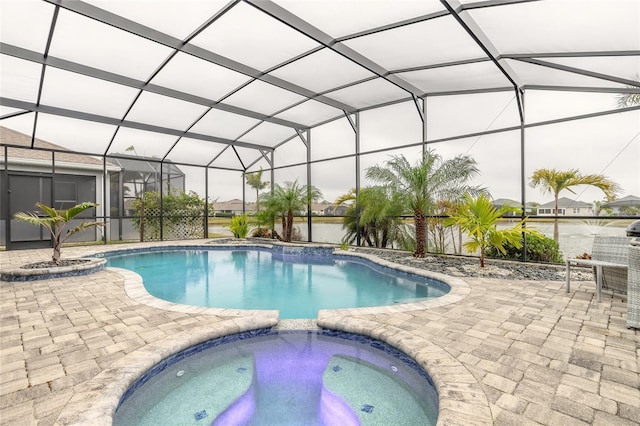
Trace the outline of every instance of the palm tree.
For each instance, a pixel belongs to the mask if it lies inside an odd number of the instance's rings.
[[[425,150],[421,159],[413,167],[404,156],[394,156],[386,162],[385,166],[374,166],[367,169],[366,176],[373,181],[386,185],[402,204],[404,211],[410,211],[413,215],[415,230],[415,257],[425,257],[427,218],[433,212],[438,201],[444,199],[460,199],[464,193],[470,192],[475,193],[483,190],[467,185],[467,181],[478,173],[475,160],[465,155],[460,155],[446,161],[432,150]]]
[[[502,253],[506,255],[505,244],[510,244],[519,249],[522,245],[522,233],[536,233],[538,232],[524,227],[524,219],[513,227],[508,229],[498,230],[496,224],[503,215],[514,212],[521,213],[520,209],[514,206],[504,205],[497,209],[492,204],[488,196],[484,194],[475,199],[467,193],[464,197],[464,203],[458,212],[445,220],[447,226],[455,225],[466,231],[470,240],[463,244],[471,253],[480,250],[480,266],[485,267],[485,252],[488,247],[494,247]]]
[[[245,174],[246,183],[256,191],[256,214],[260,212],[259,195],[259,191],[266,188],[270,182],[268,181],[262,181],[262,175],[263,171],[261,167],[258,172],[256,172]]]
[[[40,203],[35,204],[46,216],[41,216],[32,212],[20,212],[15,214],[14,219],[27,222],[37,226],[42,226],[48,230],[52,237],[54,245],[53,249],[52,262],[57,265],[60,265],[61,251],[63,243],[70,237],[75,234],[91,227],[103,226],[104,222],[83,222],[77,226],[71,229],[65,230],[68,224],[77,216],[84,211],[88,209],[97,207],[96,203],[84,202],[65,210],[58,210]]]
[[[640,105],[640,93],[625,93],[617,96],[617,104],[618,108],[623,108],[630,107],[636,105]],[[636,74],[633,79],[640,85],[640,74]],[[627,85],[627,88],[632,89],[638,89],[638,86]]]
[[[347,209],[343,222],[343,228],[348,231],[343,238],[344,243],[352,244],[356,240],[358,232],[367,245],[373,247],[385,248],[396,243],[402,245],[406,239],[405,226],[402,221],[401,216],[403,212],[401,203],[384,187],[377,186],[361,188],[359,204],[355,203],[356,199],[355,190],[351,190],[337,199],[335,204],[339,205],[348,201],[353,201]]]
[[[595,186],[603,191],[608,201],[612,201],[620,190],[619,185],[600,174],[583,175],[576,169],[572,169],[565,171],[561,171],[554,169],[539,169],[534,171],[530,181],[530,186],[534,188],[539,187],[543,194],[549,193],[553,193],[554,197],[554,211],[555,215],[554,226],[554,239],[557,243],[559,237],[558,222],[558,199],[560,191],[567,190],[575,195],[572,187],[583,185]]]
[[[269,193],[263,194],[263,202],[266,208],[265,214],[272,218],[279,216],[282,218],[283,236],[283,240],[287,242],[291,242],[293,227],[293,219],[294,213],[301,211],[313,201],[320,199],[322,196],[321,192],[315,187],[306,185],[298,185],[297,180],[293,182],[285,182],[284,186],[276,184],[273,191]]]

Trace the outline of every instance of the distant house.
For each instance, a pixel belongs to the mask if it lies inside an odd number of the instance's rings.
[[[505,205],[514,206],[520,208],[521,203],[517,201],[509,199],[500,198],[493,200],[492,204],[495,208],[499,209],[501,207]],[[531,215],[536,214],[536,207],[530,203],[525,204],[525,215]],[[509,213],[504,216],[514,217],[518,217],[521,215],[517,213]]]
[[[241,199],[233,199],[214,203],[215,216],[226,216],[239,215],[243,214],[243,204]],[[328,207],[332,207],[332,204],[328,203],[312,203],[311,208],[311,214],[317,216],[327,215],[326,211]],[[245,213],[250,215],[255,213],[256,209],[256,203],[247,203],[245,206]],[[295,214],[306,215],[307,213],[306,208]],[[329,214],[333,216],[333,213]]]
[[[594,211],[593,204],[587,203],[580,201],[573,200],[563,197],[558,199],[558,216],[589,216],[594,215]],[[538,216],[555,216],[554,208],[556,202],[552,201],[538,206]]]
[[[344,216],[346,213],[348,206],[344,205],[334,206],[336,205],[330,204],[324,209],[324,215],[327,216]]]
[[[242,215],[243,213],[248,214],[254,214],[256,207],[255,203],[247,203],[243,212],[243,204],[242,200],[238,199],[232,199],[227,201],[217,202],[214,203],[215,216],[223,216]]]
[[[605,209],[610,209],[610,215],[637,215],[640,210],[640,197],[630,195],[611,202],[606,203],[601,206],[601,211]]]
[[[321,203],[312,203],[311,208],[311,214],[317,216],[321,216],[326,215],[326,210],[328,206],[332,206],[331,205],[330,203],[319,202]]]

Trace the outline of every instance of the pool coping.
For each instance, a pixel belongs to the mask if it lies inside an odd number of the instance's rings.
[[[390,314],[441,307],[463,300],[470,292],[470,286],[462,279],[390,262],[371,254],[359,253],[349,250],[345,251],[328,244],[297,244],[277,243],[271,244],[257,243],[247,240],[220,242],[213,241],[206,243],[175,243],[123,249],[99,250],[99,256],[109,253],[143,251],[151,247],[160,249],[211,247],[227,248],[232,247],[271,249],[275,245],[286,245],[296,247],[332,247],[337,255],[363,258],[385,267],[442,281],[451,287],[449,293],[437,298],[408,303],[376,307],[327,310],[320,310],[316,322],[320,327],[362,335],[380,340],[403,352],[416,361],[432,378],[438,393],[439,408],[437,425],[461,424],[461,419],[465,425],[492,425],[492,417],[488,400],[480,384],[461,362],[443,349],[427,340],[399,328],[364,317],[375,314]],[[228,317],[210,330],[195,330],[188,334],[183,333],[145,346],[128,354],[90,380],[80,385],[78,391],[60,413],[56,424],[76,424],[111,425],[113,416],[121,397],[133,383],[161,360],[190,347],[218,337],[264,328],[278,327],[278,311],[256,311],[232,309],[195,307],[168,302],[150,295],[144,288],[140,275],[126,269],[106,268],[123,276],[127,296],[142,304],[158,309],[186,313]]]

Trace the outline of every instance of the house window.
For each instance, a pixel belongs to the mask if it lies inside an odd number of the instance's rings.
[[[75,182],[71,182],[57,181],[55,187],[56,200],[56,205],[66,203],[73,203],[73,205],[77,204],[77,186]]]
[[[580,213],[580,209],[578,208],[573,208],[573,212],[574,214],[578,214]]]
[[[82,202],[96,202],[96,180],[95,176],[70,175],[62,174],[56,174],[53,181],[54,187],[54,207],[58,209],[68,209]],[[92,210],[83,212],[79,217],[90,217],[96,212]]]

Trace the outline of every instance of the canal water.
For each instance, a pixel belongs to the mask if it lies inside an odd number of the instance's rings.
[[[561,251],[565,258],[572,257],[585,253],[590,253],[595,234],[626,236],[626,228],[632,220],[621,220],[613,221],[594,218],[569,222],[559,222],[559,243]],[[339,244],[345,233],[341,223],[314,223],[312,227],[312,241]],[[553,238],[553,221],[528,221],[527,226],[540,232],[549,238]],[[209,232],[224,235],[232,236],[231,232],[224,226],[217,225],[209,227]],[[307,228],[306,223],[298,223],[293,225],[299,229],[305,241],[307,237]],[[503,221],[498,227],[503,228],[513,226],[516,222]]]

